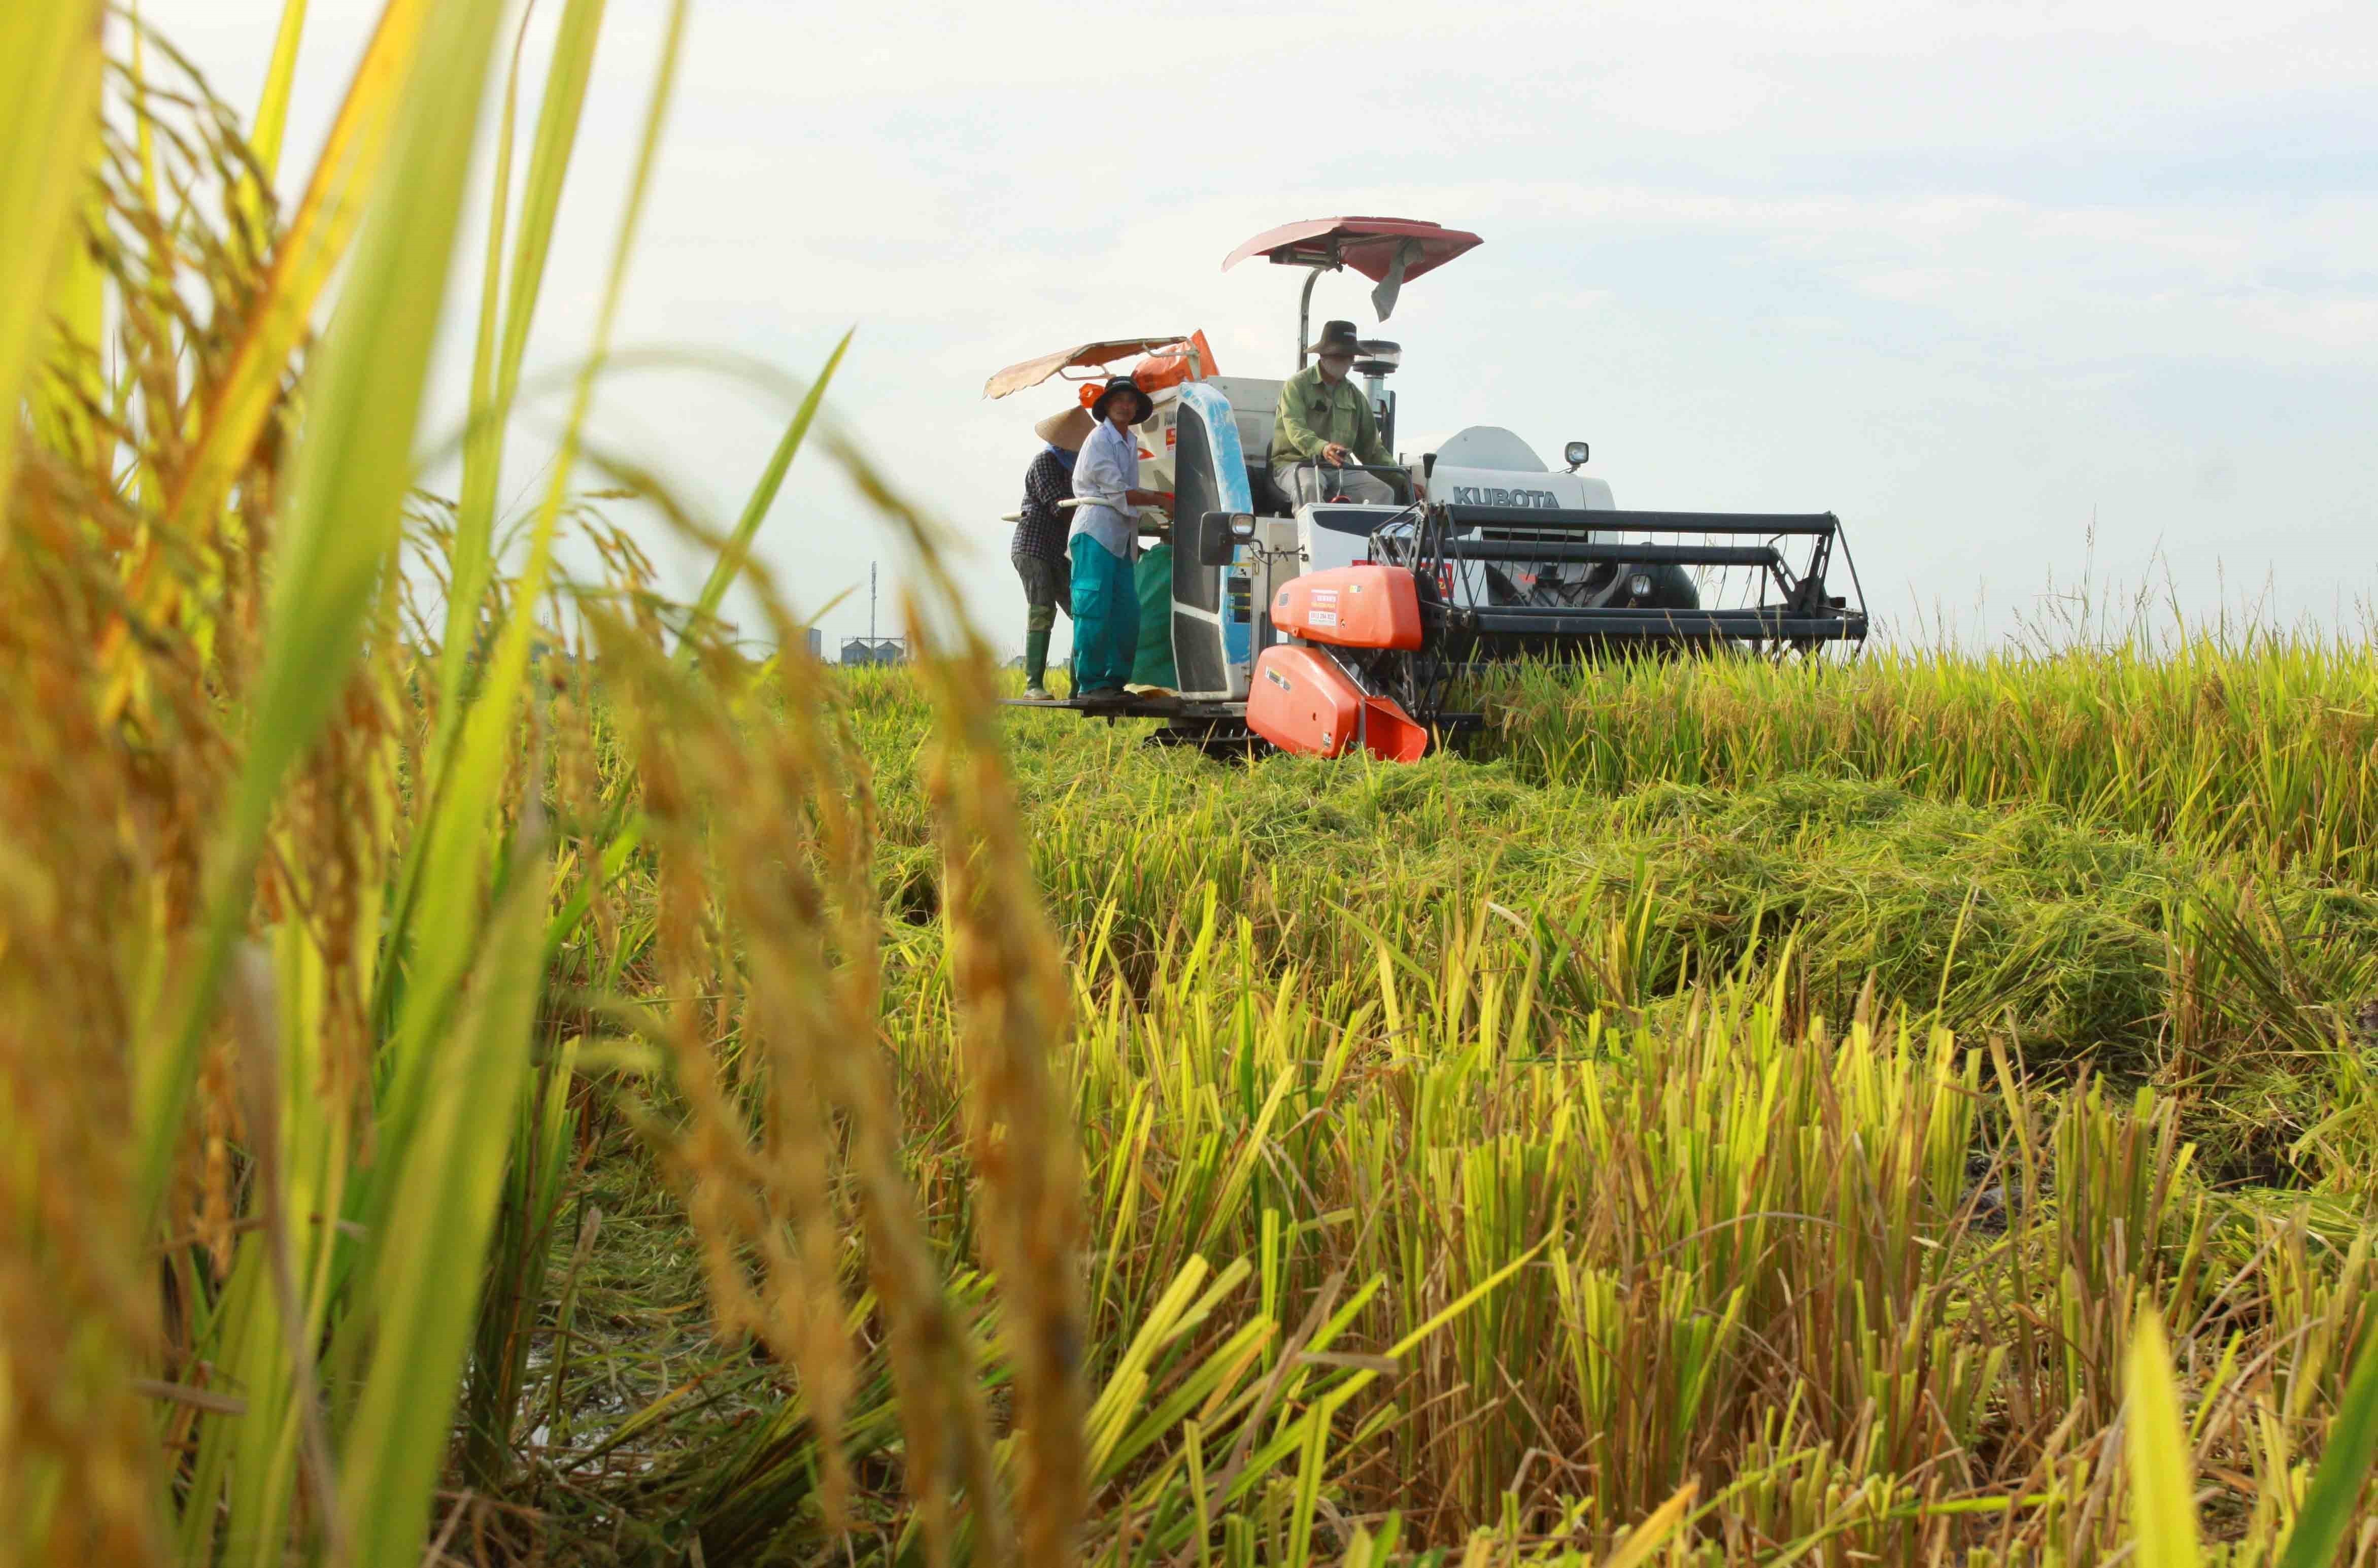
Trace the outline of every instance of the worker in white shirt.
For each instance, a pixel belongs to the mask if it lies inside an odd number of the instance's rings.
[[[1081,504],[1075,509],[1070,535],[1074,689],[1079,699],[1120,701],[1132,674],[1138,632],[1138,608],[1133,576],[1139,508],[1156,506],[1171,515],[1171,497],[1138,487],[1138,445],[1132,427],[1153,414],[1153,401],[1127,377],[1111,379],[1090,408],[1098,427],[1084,443],[1073,472],[1073,492]]]

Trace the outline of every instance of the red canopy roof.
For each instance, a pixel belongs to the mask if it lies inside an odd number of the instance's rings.
[[[1423,221],[1381,217],[1339,217],[1303,221],[1266,232],[1243,244],[1225,259],[1223,270],[1252,256],[1263,255],[1275,263],[1303,266],[1348,266],[1376,281],[1384,281],[1400,246],[1409,239],[1419,242],[1419,256],[1407,263],[1402,277],[1407,282],[1483,243],[1481,236]]]

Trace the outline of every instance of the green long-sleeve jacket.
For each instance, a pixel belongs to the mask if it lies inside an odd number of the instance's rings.
[[[1318,365],[1307,366],[1284,383],[1278,403],[1269,459],[1275,474],[1282,474],[1296,461],[1317,459],[1326,446],[1333,442],[1348,447],[1364,465],[1391,465],[1394,461],[1381,438],[1367,397],[1350,377],[1334,384],[1325,381]]]

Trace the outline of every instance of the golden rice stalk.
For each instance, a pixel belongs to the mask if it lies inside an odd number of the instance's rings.
[[[943,1310],[919,1223],[897,1166],[898,1126],[887,1094],[864,1089],[875,1011],[874,946],[820,875],[868,860],[860,790],[845,786],[857,760],[834,754],[839,738],[818,721],[816,689],[792,693],[778,727],[723,708],[705,684],[667,667],[643,640],[593,612],[607,666],[622,670],[639,694],[629,717],[651,843],[660,856],[659,940],[669,1001],[666,1034],[691,1115],[676,1160],[698,1233],[721,1333],[755,1335],[794,1368],[823,1434],[828,1508],[836,1507],[848,1481],[834,1435],[854,1375],[853,1352],[841,1329],[838,1227],[829,1203],[833,1139],[823,1117],[829,1097],[847,1111],[873,1272],[885,1307],[894,1361],[917,1372],[909,1426],[911,1482],[930,1511],[942,1494],[940,1460],[956,1411],[936,1394],[948,1386],[962,1341]],[[729,1042],[693,996],[740,995],[739,1036]],[[760,1127],[751,1128],[724,1059],[729,1050],[760,1092]]]
[[[970,1335],[945,1295],[937,1256],[903,1163],[903,1131],[880,1038],[882,923],[875,878],[875,800],[867,765],[829,676],[799,655],[781,655],[756,672],[717,640],[715,620],[696,609],[691,643],[662,660],[649,637],[605,605],[586,604],[607,688],[619,705],[643,796],[643,842],[657,852],[664,1037],[691,1114],[670,1159],[694,1220],[721,1331],[756,1334],[795,1368],[823,1436],[829,1508],[847,1484],[835,1435],[852,1357],[836,1311],[841,1283],[833,1246],[847,1206],[824,1194],[850,1191],[904,1428],[903,1472],[929,1562],[945,1562],[961,1538],[952,1503],[954,1487],[969,1499],[972,1550],[983,1561],[1006,1561],[1010,1538]],[[799,648],[801,631],[763,566],[741,558],[752,530],[817,406],[813,387],[732,536],[714,535],[655,493],[672,523],[739,566],[781,647]],[[829,1107],[839,1118],[841,1157],[819,1116]],[[687,1004],[703,995],[739,1003],[712,1010]],[[727,581],[715,575],[704,598],[714,605]]]
[[[42,369],[57,417],[35,417],[15,461],[0,545],[0,696],[12,718],[0,740],[0,788],[11,831],[0,865],[0,1139],[16,1155],[0,1172],[0,1289],[6,1409],[0,1515],[28,1553],[137,1562],[157,1543],[156,1434],[126,1380],[134,1371],[178,1371],[194,1308],[186,1255],[162,1298],[139,1160],[155,1155],[157,1182],[192,1199],[167,1215],[168,1233],[229,1242],[242,1131],[232,1057],[217,1053],[206,1129],[176,1116],[146,1146],[134,1139],[130,1042],[155,1035],[159,1005],[198,907],[199,849],[236,760],[236,730],[223,720],[251,684],[263,514],[279,493],[277,447],[260,442],[237,479],[252,513],[236,524],[214,516],[178,534],[158,528],[143,483],[116,485],[115,451],[169,449],[178,437],[184,399],[203,398],[222,366],[201,325],[253,293],[257,273],[238,245],[159,212],[149,194],[148,162],[119,126],[108,126],[86,202],[79,278]],[[151,98],[133,72],[125,108],[146,148],[150,119],[178,102],[198,110],[161,137],[176,185],[225,180],[242,162],[235,138],[186,66],[186,83]],[[90,276],[114,288],[120,381],[103,397],[87,293]],[[161,621],[129,603],[126,574],[144,557],[187,598],[188,615]],[[340,856],[291,844],[291,857],[331,881]],[[268,878],[259,912],[276,919],[288,902]],[[146,423],[126,414],[133,387],[149,389]],[[30,24],[46,6],[0,18],[0,29]],[[11,43],[4,69],[26,59]],[[106,664],[111,637],[125,657]]]
[[[0,233],[7,236],[0,250],[0,497],[8,495],[16,456],[16,411],[43,335],[43,317],[53,303],[53,285],[73,239],[73,213],[83,194],[88,151],[95,138],[101,74],[100,6],[95,0],[19,0],[0,12]]]
[[[424,47],[433,8],[426,0],[388,0],[350,89],[333,122],[306,189],[275,250],[270,278],[236,342],[228,371],[206,407],[189,461],[176,477],[167,510],[184,524],[215,510],[281,397],[289,359],[311,327],[315,309],[346,254],[379,175],[414,64]]]
[[[98,716],[90,647],[114,583],[85,545],[116,519],[85,519],[77,499],[85,467],[20,441],[18,410],[54,304],[66,303],[69,339],[56,347],[66,387],[89,387],[91,342],[78,341],[79,306],[53,293],[88,186],[101,68],[98,6],[73,0],[35,0],[0,11],[0,818],[9,825],[0,857],[0,1561],[135,1563],[154,1561],[161,1547],[152,1431],[127,1373],[158,1341],[156,1278],[142,1268],[123,1133],[130,1095],[121,1045],[133,1027],[122,964],[146,923],[140,862],[159,823],[135,760]]]
[[[381,89],[402,101],[393,135],[404,150],[374,189],[374,220],[344,289],[310,398],[287,522],[272,543],[276,569],[241,779],[217,833],[210,916],[180,1011],[142,1062],[140,1135],[144,1207],[162,1191],[173,1132],[186,1103],[216,987],[246,906],[249,880],[286,773],[319,734],[365,642],[366,622],[400,545],[402,499],[411,481],[413,437],[445,287],[498,6],[485,0],[438,9],[399,56],[380,63],[397,75]],[[275,267],[262,316],[299,309],[308,291]],[[406,0],[390,0],[382,37],[404,17]],[[241,358],[228,374],[234,383],[254,370]],[[246,442],[218,456],[244,455]]]
[[[1002,753],[993,660],[967,621],[959,591],[943,558],[942,533],[885,482],[851,443],[836,437],[835,453],[860,489],[911,543],[929,596],[906,604],[906,619],[937,718],[927,783],[943,852],[944,912],[968,1068],[967,1124],[973,1160],[985,1190],[985,1237],[1003,1300],[1001,1336],[1014,1370],[1019,1561],[1038,1566],[1072,1562],[1085,1500],[1081,1175],[1070,1100],[1054,1083],[1050,1059],[1065,1039],[1073,1018],[1061,951],[1048,924]]]
[[[147,919],[145,837],[135,828],[149,804],[119,738],[99,721],[88,635],[96,606],[64,591],[89,583],[72,571],[42,569],[47,553],[30,515],[50,505],[38,484],[26,483],[9,503],[7,549],[0,557],[0,700],[12,717],[0,730],[0,818],[9,824],[0,863],[0,1554],[26,1562],[145,1563],[158,1553],[153,1437],[128,1375],[159,1342],[157,1274],[144,1266],[126,1138],[131,1095],[123,1043],[134,1027],[123,960]]]

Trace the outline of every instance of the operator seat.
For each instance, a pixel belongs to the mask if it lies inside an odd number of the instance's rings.
[[[1246,456],[1245,464],[1250,496],[1257,514],[1267,516],[1284,517],[1292,515],[1293,508],[1285,495],[1272,482],[1268,454],[1257,455],[1250,453]]]

